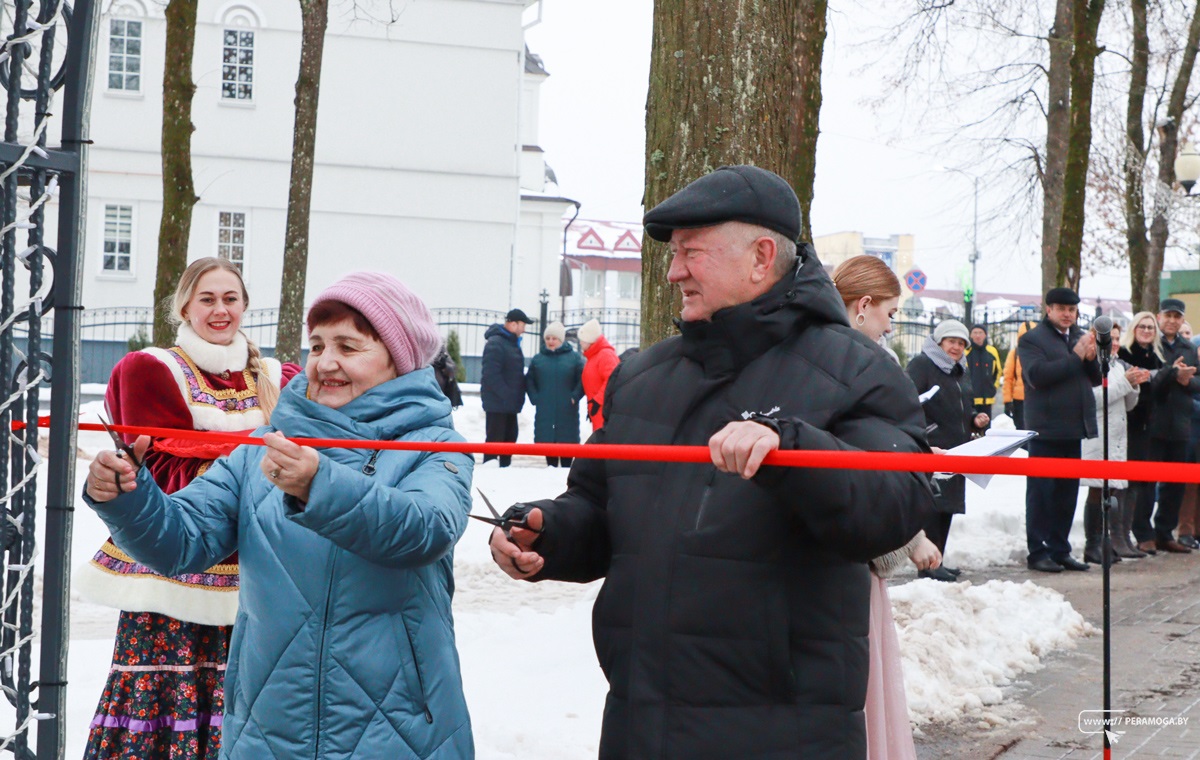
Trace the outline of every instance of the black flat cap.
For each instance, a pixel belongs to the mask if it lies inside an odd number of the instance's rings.
[[[1066,287],[1057,287],[1049,290],[1046,295],[1045,300],[1046,305],[1060,304],[1063,305],[1076,305],[1080,303],[1080,299],[1077,293],[1070,288]]]
[[[1174,298],[1166,298],[1161,301],[1159,311],[1162,312],[1168,312],[1172,311],[1177,312],[1182,315],[1186,313],[1186,308],[1185,304],[1182,300]]]
[[[647,235],[659,241],[668,243],[674,230],[706,227],[734,221],[761,226],[779,233],[794,241],[799,239],[800,231],[800,204],[794,191],[784,179],[773,172],[749,165],[722,167],[694,181],[647,212],[643,218]]]
[[[527,324],[532,324],[533,322],[522,310],[514,308],[507,313],[505,317],[505,322],[523,322]]]

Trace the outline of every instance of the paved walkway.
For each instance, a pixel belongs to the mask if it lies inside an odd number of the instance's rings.
[[[1113,568],[1111,585],[1112,667],[1112,706],[1127,722],[1114,728],[1124,732],[1113,746],[1112,758],[1200,758],[1200,552],[1182,556],[1161,554],[1147,559],[1123,562]],[[1015,568],[1001,568],[971,575],[971,581],[982,582],[995,578],[1018,582],[1029,580],[1060,591],[1097,630],[1096,635],[1077,640],[1077,649],[1057,652],[1046,659],[1044,668],[1006,690],[1008,722],[998,727],[965,722],[931,727],[917,741],[917,755],[921,759],[1002,758],[1006,760],[1064,758],[1087,760],[1104,758],[1101,734],[1083,734],[1079,727],[1079,712],[1103,708],[1102,575],[1098,566],[1086,573],[1041,574]]]

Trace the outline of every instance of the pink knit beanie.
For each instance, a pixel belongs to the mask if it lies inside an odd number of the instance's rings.
[[[360,312],[374,328],[389,351],[398,374],[402,375],[429,365],[440,351],[442,342],[435,320],[424,302],[396,278],[386,273],[374,272],[356,272],[346,276],[326,289],[313,301],[310,308],[327,301],[339,301]]]

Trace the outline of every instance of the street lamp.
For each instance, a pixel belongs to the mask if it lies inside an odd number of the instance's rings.
[[[973,326],[973,307],[977,291],[977,264],[979,257],[978,235],[979,185],[979,176],[961,169],[951,167],[939,166],[939,170],[959,173],[971,179],[973,186],[973,221],[972,248],[968,259],[971,266],[971,276],[969,293],[964,293],[964,304],[966,311],[966,320],[969,326]]]
[[[1174,163],[1174,170],[1176,178],[1189,196],[1192,188],[1200,177],[1200,157],[1195,146],[1191,143],[1186,143],[1181,151],[1177,156]]]

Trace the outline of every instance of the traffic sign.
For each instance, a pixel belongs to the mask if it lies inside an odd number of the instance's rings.
[[[916,293],[925,289],[927,284],[927,277],[925,273],[918,269],[914,268],[905,275],[905,282],[910,291]]]

